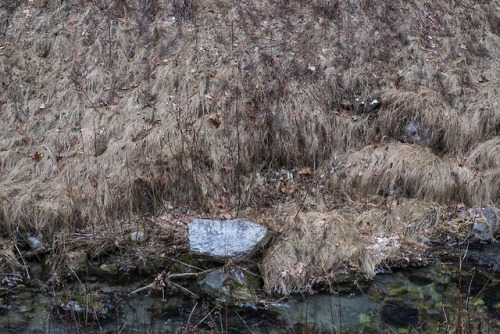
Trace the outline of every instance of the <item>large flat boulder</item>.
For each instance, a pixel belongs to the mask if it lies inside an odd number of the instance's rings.
[[[190,250],[191,254],[205,256],[214,260],[221,261],[225,261],[230,259],[238,261],[248,259],[262,248],[269,239],[270,235],[269,231],[261,225],[245,219],[223,220],[196,219],[188,225],[188,234]]]

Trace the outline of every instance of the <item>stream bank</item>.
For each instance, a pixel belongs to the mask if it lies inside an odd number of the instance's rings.
[[[178,331],[233,332],[278,333],[290,331],[315,330],[322,332],[330,332],[334,329],[349,333],[407,332],[410,328],[417,329],[419,333],[446,333],[454,330],[457,323],[458,300],[462,300],[462,310],[466,328],[476,331],[491,332],[500,330],[500,269],[498,244],[471,246],[467,249],[436,249],[431,252],[429,264],[425,267],[401,269],[378,275],[372,280],[359,285],[348,293],[336,293],[340,288],[332,285],[333,293],[295,294],[284,297],[263,294],[259,287],[252,287],[254,299],[242,303],[236,302],[228,303],[220,296],[212,296],[204,290],[202,280],[184,280],[180,282],[189,292],[178,290],[174,293],[165,287],[164,294],[160,291],[146,291],[129,295],[134,290],[148,283],[152,279],[136,273],[120,281],[108,276],[92,276],[80,277],[80,281],[61,278],[63,289],[58,291],[37,285],[33,280],[12,277],[4,279],[1,286],[0,328],[9,333],[76,332],[94,332],[103,333],[114,332],[137,333]],[[460,265],[460,253],[464,260]]]

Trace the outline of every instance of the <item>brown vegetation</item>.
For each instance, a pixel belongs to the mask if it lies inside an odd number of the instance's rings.
[[[372,278],[378,269],[399,266],[405,267],[425,264],[425,247],[421,246],[435,228],[436,222],[440,219],[437,206],[413,200],[400,202],[396,201],[383,205],[371,205],[367,207],[360,203],[352,203],[341,210],[334,210],[328,213],[308,212],[292,217],[281,228],[282,233],[264,255],[262,273],[266,289],[283,293],[312,290],[317,284],[330,288],[355,273],[361,278]]]
[[[71,232],[103,226],[120,232],[117,221],[143,212],[164,213],[169,204],[185,203],[211,214],[247,206],[275,205],[256,181],[256,172],[309,167],[313,175],[302,175],[304,195],[313,189],[339,202],[360,196],[409,197],[433,202],[462,201],[469,205],[486,205],[500,201],[499,133],[500,129],[500,58],[499,11],[493,1],[430,2],[414,1],[203,1],[132,0],[50,1],[13,1],[0,5],[0,232],[5,238],[41,234],[50,240],[57,231]],[[425,140],[405,144],[405,129],[412,123],[421,127]],[[341,221],[336,228],[358,244],[362,239],[334,212],[327,220]],[[278,185],[271,199],[300,199],[299,192],[284,193]],[[288,290],[303,286],[302,276],[285,284]],[[268,287],[286,289],[275,284],[268,269]],[[337,259],[363,254],[359,249]],[[338,264],[320,262],[332,271]]]

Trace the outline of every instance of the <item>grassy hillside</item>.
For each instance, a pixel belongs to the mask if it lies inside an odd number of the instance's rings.
[[[344,1],[312,0],[308,1],[82,0],[18,0],[0,4],[0,233],[7,237],[20,228],[24,233],[50,235],[58,231],[95,226],[146,211],[157,213],[182,203],[209,214],[273,205],[282,199],[301,202],[303,193],[319,192],[315,200],[327,197],[340,202],[362,196],[405,197],[440,203],[456,200],[472,206],[499,202],[500,193],[500,3],[496,1]],[[296,177],[265,187],[284,167]]]

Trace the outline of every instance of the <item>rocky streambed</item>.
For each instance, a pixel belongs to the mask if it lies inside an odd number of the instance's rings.
[[[349,333],[406,332],[415,327],[421,333],[451,332],[456,329],[459,312],[466,327],[474,331],[493,332],[500,330],[500,247],[493,243],[471,245],[466,249],[436,249],[429,253],[429,263],[425,267],[400,269],[395,271],[377,274],[373,280],[352,282],[343,286],[333,284],[328,292],[312,294],[292,294],[285,297],[261,293],[262,281],[248,268],[226,266],[195,277],[172,281],[170,286],[158,278],[136,272],[123,274],[109,266],[101,266],[77,279],[69,273],[64,277],[52,277],[52,287],[33,278],[10,276],[4,278],[0,290],[0,329],[9,333],[108,332],[137,333],[178,331],[251,332],[262,333],[296,331],[316,329],[327,332],[341,329]],[[34,265],[31,276],[44,276],[43,269]],[[159,286],[151,286],[152,280]]]

